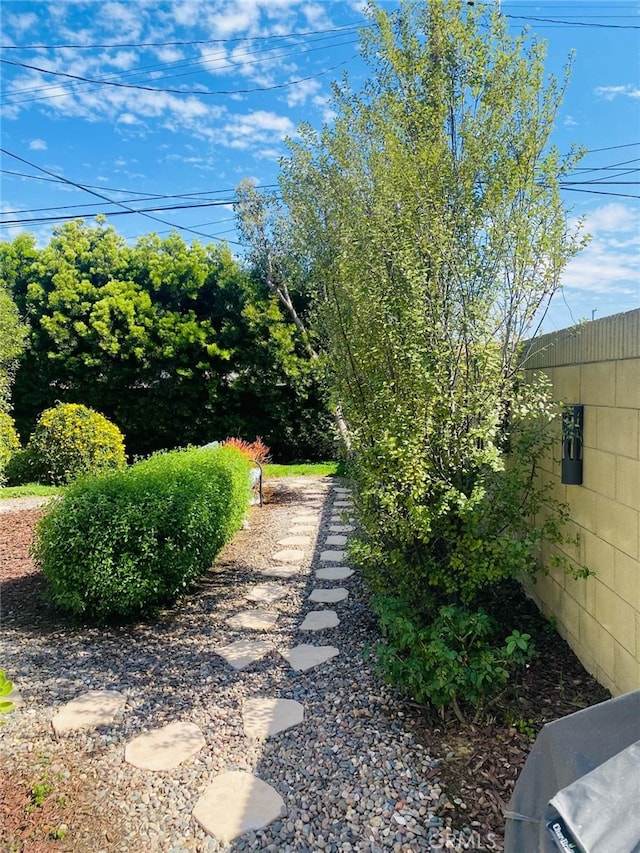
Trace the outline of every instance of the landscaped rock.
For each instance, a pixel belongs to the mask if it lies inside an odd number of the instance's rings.
[[[205,740],[199,727],[192,723],[186,722],[173,722],[161,728],[139,736],[128,743],[125,749],[125,761],[140,769],[159,771],[172,769],[196,754],[205,746]]]
[[[312,590],[311,594],[309,596],[309,600],[320,603],[336,603],[347,599],[349,594],[348,590],[341,588],[331,588],[327,589],[317,588]]]
[[[336,627],[340,622],[336,612],[331,610],[310,611],[306,616],[299,628],[300,631],[316,631],[328,629]]]
[[[307,644],[301,644],[281,653],[281,654],[289,663],[292,669],[296,671],[306,671],[331,659],[339,654],[339,650],[331,646],[318,646]]]
[[[286,699],[259,698],[245,700],[242,712],[245,736],[259,739],[264,739],[301,723],[304,718],[304,708],[302,704],[294,700]]]
[[[268,604],[273,603],[287,596],[290,592],[287,587],[281,585],[269,583],[255,585],[247,594],[246,597],[249,600]]]
[[[52,719],[52,725],[57,736],[68,731],[109,725],[113,720],[116,714],[125,704],[125,696],[116,690],[106,690],[100,691],[94,690],[86,693],[68,702]]]
[[[315,573],[317,579],[330,581],[337,580],[343,580],[349,578],[354,574],[353,570],[343,566],[337,566],[331,567],[317,569]]]
[[[261,609],[242,611],[227,619],[226,623],[233,628],[255,630],[267,630],[274,627],[278,619],[278,613]]]
[[[342,562],[347,557],[346,551],[342,550],[326,550],[321,552],[320,556],[320,560],[324,562]]]
[[[347,541],[347,536],[343,535],[333,535],[333,534],[326,537],[325,544],[328,546],[342,546],[346,545]]]
[[[305,556],[305,552],[298,549],[284,549],[273,554],[273,559],[280,562],[291,563],[298,563],[302,562]]]
[[[284,801],[274,788],[250,773],[243,771],[230,771],[217,776],[201,796],[193,810],[193,817],[202,828],[222,844],[227,844],[239,836],[249,831],[263,828],[286,813]]]
[[[260,659],[272,649],[272,645],[266,641],[243,639],[230,644],[226,646],[215,649],[215,652],[226,660],[234,669],[239,670],[243,669],[252,663]]]

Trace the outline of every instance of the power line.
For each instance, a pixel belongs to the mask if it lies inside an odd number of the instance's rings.
[[[0,152],[9,156],[43,173],[60,180],[64,183],[86,192],[89,194],[109,203],[131,212],[136,213],[149,219],[179,230],[188,232],[207,239],[216,239],[210,235],[185,226],[178,226],[166,220],[153,215],[150,213],[140,212],[130,207],[122,202],[114,201],[107,196],[83,185],[72,181],[62,176],[41,167],[5,149],[0,148]],[[236,245],[242,245],[234,241],[226,241],[232,242]]]
[[[353,32],[371,26],[364,23],[360,24],[317,30],[258,36],[246,36],[224,39],[188,40],[157,42],[137,42],[131,43],[51,44],[15,45],[0,45],[0,50],[88,49],[131,48],[154,47],[169,47],[188,46],[208,44],[228,44],[242,42],[281,40],[333,33]]]
[[[580,21],[571,21],[548,18],[543,18],[539,17],[505,14],[504,17],[515,20],[526,20],[560,25],[580,27],[619,29],[627,30],[640,29],[640,25],[622,24],[611,24]]]
[[[193,61],[183,60],[142,66],[136,69],[120,73],[107,74],[96,82],[102,84],[113,81],[122,82],[123,78],[139,76],[144,73],[156,72],[160,70],[176,70],[182,68],[194,67],[193,70],[179,74],[170,73],[156,79],[165,80],[205,71],[203,65],[211,63],[219,63],[221,59],[226,59],[226,54],[206,54],[197,58]],[[235,69],[239,66],[244,67],[261,63],[274,58],[280,60],[293,56],[300,56],[304,54],[327,49],[326,44],[319,47],[311,47],[287,53],[278,53],[266,58],[258,54],[270,54],[275,48],[269,48],[263,51],[246,52],[235,57],[248,56],[252,59],[243,59],[238,62],[228,62],[216,65],[215,71],[230,69]],[[12,98],[35,92],[57,91],[61,86],[52,86],[36,85],[22,88],[14,92],[7,93],[7,97]],[[28,103],[34,100],[41,100],[63,96],[59,93],[51,96],[44,95],[10,102],[14,104]],[[57,72],[28,65],[24,63],[15,63],[19,65],[46,73],[63,76],[62,72]],[[333,42],[330,46],[331,50],[337,47],[353,45],[354,40],[343,42]],[[328,39],[315,39],[313,44]],[[196,90],[199,95],[202,90]],[[275,50],[281,49],[277,45]],[[70,82],[67,86],[74,85]]]
[[[21,67],[49,75],[62,77],[85,83],[166,94],[207,96],[216,95],[226,95],[247,94],[282,89],[318,78],[345,65],[357,55],[355,54],[345,60],[316,73],[283,83],[251,88],[207,91],[155,87],[104,80],[97,80],[78,75],[61,72],[52,71],[36,66],[0,58],[0,63]],[[15,105],[35,100],[46,99],[37,97],[21,101],[14,101]],[[59,95],[50,97],[59,97]]]
[[[189,198],[206,195],[210,195],[236,192],[234,187],[217,190],[211,190],[173,194],[157,194],[129,189],[114,188],[101,185],[82,184],[83,188],[97,189],[112,192],[146,196],[150,199],[181,198]],[[0,169],[0,174],[7,174],[50,183],[58,183],[65,184],[68,182],[63,179],[46,177],[4,169]],[[278,186],[278,184],[263,184],[256,186],[256,189],[270,189]]]

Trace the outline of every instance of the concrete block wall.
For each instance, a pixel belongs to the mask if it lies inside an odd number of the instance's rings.
[[[570,520],[567,530],[578,535],[579,543],[562,549],[569,560],[594,570],[594,576],[576,581],[559,569],[550,568],[550,574],[526,589],[546,615],[555,617],[559,631],[586,667],[614,696],[640,688],[640,309],[534,339],[524,357],[527,371],[544,372],[552,381],[554,398],[569,404],[584,404],[583,486],[561,484],[561,446],[559,433],[552,455],[546,459],[540,476],[553,485],[553,493],[570,506]],[[555,547],[545,543],[540,557],[548,567]]]

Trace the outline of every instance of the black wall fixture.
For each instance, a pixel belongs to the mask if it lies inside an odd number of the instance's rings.
[[[583,439],[584,405],[573,405],[565,408],[562,417],[562,463],[561,480],[563,484],[581,485],[583,481]]]

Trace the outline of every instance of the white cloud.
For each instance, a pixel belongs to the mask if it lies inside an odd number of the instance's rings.
[[[287,91],[285,96],[286,102],[289,107],[300,106],[305,104],[308,98],[316,94],[321,88],[321,84],[316,80],[304,80],[291,86]]]
[[[29,144],[29,150],[47,150],[48,147],[46,142],[41,139],[32,139]]]
[[[295,131],[295,127],[289,118],[275,113],[260,110],[243,115],[233,115],[219,131],[214,133],[215,140],[228,147],[239,149],[248,149],[261,144],[278,142]]]
[[[6,14],[5,20],[6,24],[20,34],[24,34],[32,27],[36,24],[38,19],[35,13],[29,12],[30,13],[16,14]]]
[[[598,207],[587,215],[584,230],[592,235],[592,240],[584,250],[569,263],[563,276],[563,286],[579,297],[588,294],[606,297],[610,300],[627,300],[635,298],[640,304],[640,285],[637,272],[640,265],[640,209],[617,202]]]
[[[572,116],[568,115],[567,115],[563,121],[563,125],[566,127],[574,127],[578,125],[578,123]]]
[[[635,98],[640,98],[640,87],[636,84],[625,84],[627,85],[609,86],[602,86],[594,88],[594,93],[598,96],[602,97],[606,100],[612,100],[619,95]]]

